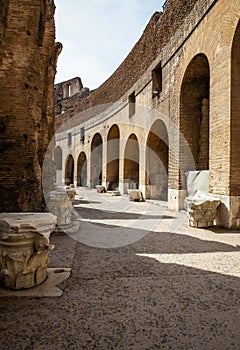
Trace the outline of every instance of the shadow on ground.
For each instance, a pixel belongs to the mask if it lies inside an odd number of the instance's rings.
[[[143,229],[143,238],[134,244],[114,249],[93,248],[78,242],[65,235],[52,236],[52,241],[56,247],[51,254],[51,266],[65,264],[72,268],[71,277],[59,286],[64,292],[61,298],[2,298],[0,306],[1,330],[1,348],[5,350],[19,349],[32,350],[90,350],[94,349],[101,350],[113,349],[122,350],[158,350],[165,349],[228,350],[239,349],[240,339],[240,297],[239,278],[231,275],[231,268],[236,270],[236,255],[240,248],[227,244],[210,241],[171,232],[150,232],[146,234]],[[149,257],[137,254],[157,254],[161,257],[167,254],[179,257],[201,255],[200,263],[209,263],[209,270],[172,263],[163,263]],[[212,267],[216,265],[215,253],[222,256],[222,264],[226,264],[229,274],[211,272]],[[135,235],[139,229],[128,228],[129,234]],[[213,261],[207,260],[213,255]]]

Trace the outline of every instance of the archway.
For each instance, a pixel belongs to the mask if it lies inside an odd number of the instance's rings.
[[[61,184],[62,180],[62,150],[58,145],[55,149],[54,155],[54,159],[56,168],[56,182],[57,184]]]
[[[180,159],[182,180],[182,184],[186,181],[183,181],[184,175],[187,170],[208,170],[209,168],[209,97],[210,75],[209,63],[207,57],[203,54],[198,54],[192,59],[187,68],[181,85],[180,106],[180,130],[190,149],[195,163],[195,169],[193,164],[190,158],[185,155],[189,152],[186,152],[184,142],[180,143]]]
[[[91,144],[91,170],[90,177],[91,187],[95,188],[97,184],[98,185],[102,184],[102,143],[103,143],[101,135],[98,133],[96,133],[93,138]]]
[[[68,185],[73,184],[74,182],[74,160],[71,154],[67,158],[65,170],[65,184]]]
[[[239,178],[240,168],[239,151],[240,129],[240,20],[237,26],[233,40],[232,49],[232,57],[231,74],[231,137],[231,149],[230,170],[231,168],[230,177],[230,191],[229,195],[234,196],[239,196],[240,190],[240,182]]]
[[[138,140],[135,134],[131,134],[128,139],[127,142],[124,154],[124,191],[126,194],[128,189],[138,189],[139,187],[139,147]]]
[[[77,167],[77,186],[87,186],[87,160],[85,152],[81,152],[78,158]]]
[[[146,155],[146,198],[158,199],[166,201],[168,198],[168,133],[165,125],[163,121],[157,119],[152,126],[149,132],[147,140]]]
[[[119,129],[117,125],[113,125],[110,129],[108,134],[107,143],[107,188],[110,190],[114,190],[118,189],[119,183],[119,140],[120,134]]]

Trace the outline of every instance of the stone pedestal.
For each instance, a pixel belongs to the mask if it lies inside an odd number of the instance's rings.
[[[0,258],[4,277],[3,281],[5,287],[15,289],[30,288],[43,282],[47,276],[47,266],[49,262],[48,253],[55,247],[49,243],[50,234],[54,231],[57,220],[55,216],[49,213],[2,213],[0,216]]]
[[[189,225],[193,227],[210,227],[215,225],[215,220],[217,212],[217,208],[220,204],[220,200],[209,198],[196,199],[189,197],[188,196],[185,200],[185,205],[188,213],[189,219]]]
[[[79,222],[72,220],[73,203],[74,197],[75,199],[76,192],[74,188],[68,188],[58,187],[55,191],[51,191],[49,195],[48,204],[47,202],[48,209],[52,214],[56,215],[57,219],[57,225],[60,231],[68,233],[68,231],[72,233],[79,229]]]
[[[143,196],[141,191],[139,190],[132,189],[127,191],[129,196],[129,200],[132,201],[143,201]]]
[[[67,225],[70,224],[71,220],[72,207],[72,203],[75,197],[75,190],[71,189],[69,189],[59,188],[54,191],[51,191],[49,195],[49,200],[47,204],[49,211],[53,214],[57,216],[57,224],[59,227],[63,225]]]

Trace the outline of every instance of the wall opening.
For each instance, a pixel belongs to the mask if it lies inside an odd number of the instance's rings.
[[[139,187],[139,146],[137,138],[135,134],[131,134],[128,139],[127,142],[124,154],[124,194],[125,192],[126,194],[128,189],[138,189]]]
[[[67,185],[74,184],[74,160],[72,156],[73,155],[69,155],[66,162],[65,173],[65,184]]]
[[[152,126],[149,132],[147,140],[146,155],[146,199],[157,199],[167,201],[168,197],[168,155],[169,151],[168,142],[168,133],[165,125],[163,121],[157,119]]]
[[[190,149],[195,163],[195,169],[193,169],[194,166],[188,154],[188,152],[184,151],[184,141],[180,145],[181,180],[181,184],[185,187],[185,172],[189,170],[209,170],[209,100],[210,72],[208,58],[203,54],[198,54],[192,59],[187,68],[181,85],[180,106],[180,130]]]
[[[69,98],[72,94],[72,89],[70,83],[68,86],[68,96]]]
[[[119,139],[120,135],[119,129],[117,125],[113,125],[110,129],[108,134],[107,143],[107,189],[110,190],[117,190],[119,187],[119,147],[120,143]]]
[[[54,159],[56,166],[56,170],[62,170],[62,151],[60,147],[58,145],[55,149],[54,155]]]
[[[73,134],[69,133],[67,135],[67,143],[69,147],[72,145],[72,135]]]
[[[162,67],[160,62],[159,64],[152,72],[152,98],[158,97],[159,98],[162,91]]]
[[[85,152],[81,152],[78,158],[77,167],[77,186],[79,186],[83,187],[87,186],[87,160]]]
[[[96,188],[97,185],[101,185],[102,183],[102,143],[103,143],[101,135],[98,133],[96,133],[93,138],[91,144],[91,164],[90,169],[91,167],[90,174],[90,184],[92,188]]]
[[[239,22],[233,39],[232,50],[232,54],[231,77],[231,156],[230,165],[231,169],[230,178],[230,191],[229,195],[236,196],[240,196],[240,170],[239,151],[240,129],[240,20]]]
[[[136,99],[135,92],[134,91],[131,95],[130,94],[128,99],[129,105],[129,117],[131,117],[135,114],[136,110]]]
[[[85,138],[85,128],[83,127],[81,127],[80,132],[80,140],[82,144],[84,144]]]

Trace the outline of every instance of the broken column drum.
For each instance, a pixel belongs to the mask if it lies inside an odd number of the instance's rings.
[[[70,188],[66,189],[62,188],[58,188],[54,191],[51,191],[49,195],[48,208],[51,213],[57,216],[57,224],[60,228],[70,224],[71,223],[71,219],[72,209],[73,208],[72,203],[75,197],[76,193],[75,189]]]

